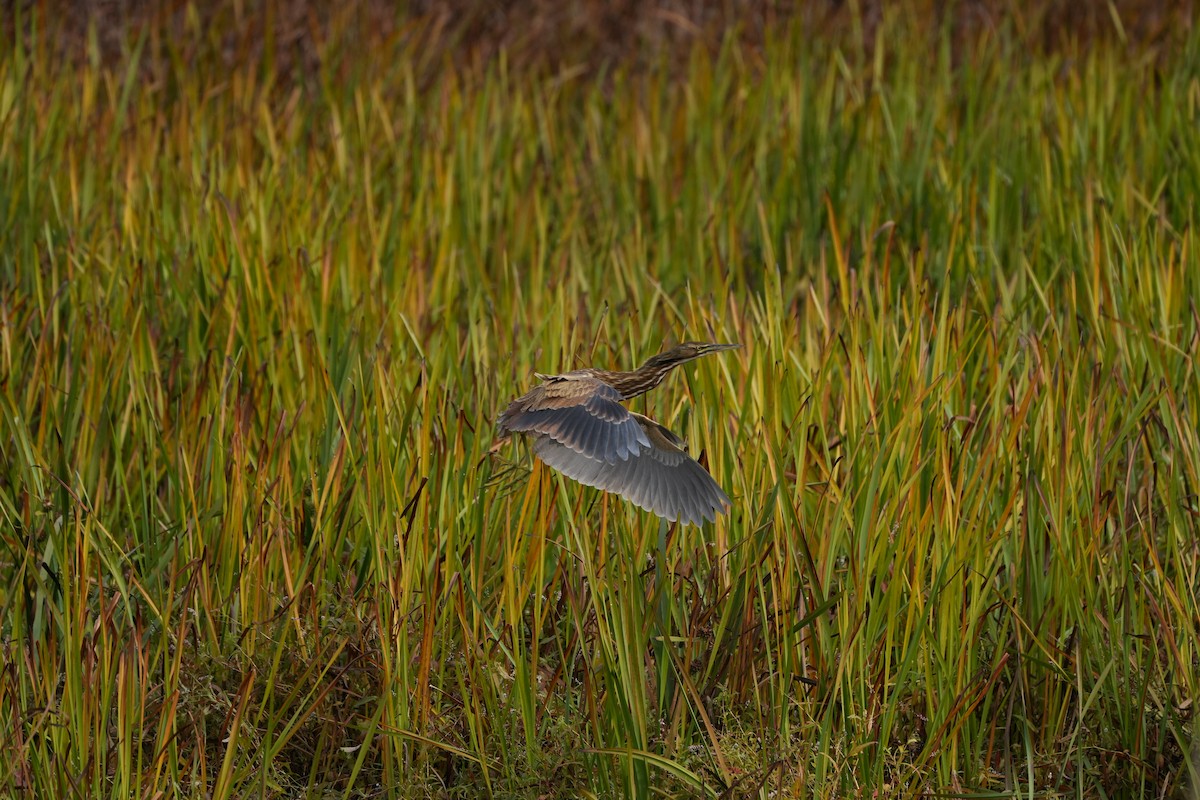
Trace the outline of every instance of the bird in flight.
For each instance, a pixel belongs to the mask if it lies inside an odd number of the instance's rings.
[[[621,404],[658,386],[673,368],[707,354],[737,348],[741,345],[685,342],[650,358],[638,369],[626,372],[587,368],[556,375],[534,374],[544,382],[510,403],[496,422],[501,443],[513,433],[523,433],[533,437],[533,451],[543,462],[581,483],[614,493],[667,520],[700,525],[729,510],[730,500],[708,472],[687,453],[684,441],[656,421],[626,408]]]

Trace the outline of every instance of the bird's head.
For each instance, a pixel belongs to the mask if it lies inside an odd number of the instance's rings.
[[[728,344],[693,342],[686,342],[674,346],[653,357],[647,362],[646,366],[673,367],[711,353],[732,349],[739,348],[741,344]]]

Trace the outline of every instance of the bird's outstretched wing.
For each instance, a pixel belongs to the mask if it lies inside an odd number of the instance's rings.
[[[534,452],[543,462],[581,483],[618,494],[640,507],[668,520],[701,525],[704,520],[711,521],[730,507],[730,499],[704,468],[687,454],[682,441],[666,428],[640,414],[627,412],[646,437],[650,446],[634,454],[626,462],[614,463],[591,457],[568,446],[549,435],[538,435],[533,446]]]
[[[653,446],[644,429],[620,402],[622,397],[616,389],[592,376],[578,372],[557,376],[547,376],[545,381],[511,403],[498,419],[497,426],[501,433],[524,432],[549,441],[586,459],[610,465],[622,465]]]

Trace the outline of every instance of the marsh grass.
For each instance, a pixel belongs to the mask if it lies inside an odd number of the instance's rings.
[[[145,30],[127,38],[121,66],[53,59],[40,17],[0,54],[0,638],[1,795],[60,797],[650,796],[1166,796],[1185,789],[1200,681],[1198,263],[1194,230],[1200,181],[1200,59],[1194,44],[1156,60],[1112,47],[1032,59],[1003,28],[961,53],[910,17],[889,14],[871,53],[792,28],[760,50],[695,51],[683,79],[617,70],[596,80],[514,71],[501,61],[478,73],[433,70],[397,36],[357,50],[352,29],[331,26],[311,81],[277,74],[270,46],[231,55],[211,29]],[[745,348],[692,364],[638,407],[677,429],[735,501],[731,515],[702,530],[674,527],[542,468],[520,444],[490,455],[494,414],[539,371],[637,363],[669,339],[740,340]]]

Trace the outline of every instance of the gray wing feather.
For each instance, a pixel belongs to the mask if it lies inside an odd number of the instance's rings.
[[[703,467],[676,445],[677,438],[666,439],[658,429],[646,428],[646,434],[651,446],[630,456],[628,461],[614,463],[586,456],[548,435],[537,436],[533,446],[535,454],[546,464],[581,483],[618,494],[640,507],[668,520],[699,525],[704,521],[712,521],[730,506],[730,499]],[[657,428],[662,427],[638,415],[630,415],[645,427],[646,421]]]
[[[647,434],[626,408],[620,404],[621,396],[614,388],[596,379],[583,375],[564,380],[557,376],[511,403],[497,421],[500,431],[527,433],[549,438],[565,447],[590,459],[599,459],[610,465],[622,463],[651,447]]]

